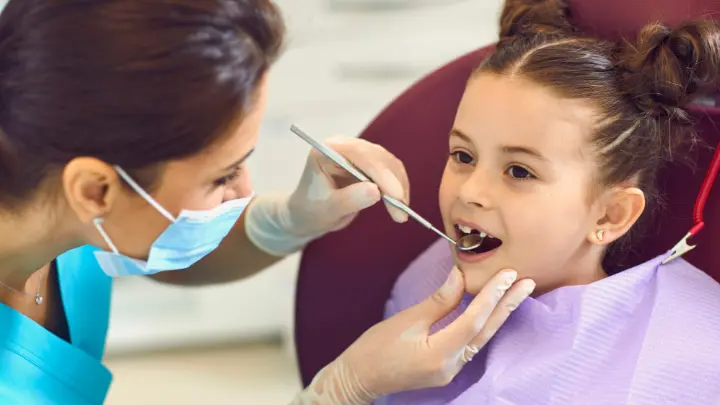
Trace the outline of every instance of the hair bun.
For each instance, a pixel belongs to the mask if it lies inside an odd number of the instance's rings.
[[[523,37],[532,36],[540,33],[547,34],[567,34],[575,31],[569,21],[570,10],[566,0],[506,0],[501,16],[499,37],[502,39],[513,37]]]
[[[678,110],[688,106],[697,96],[717,90],[720,83],[720,28],[714,20],[687,23],[675,29],[656,23],[645,26],[640,33],[636,44],[628,48],[626,54],[620,63],[625,72],[624,81],[636,99],[638,105],[641,109],[656,115],[666,115],[673,118],[687,119],[687,114]]]

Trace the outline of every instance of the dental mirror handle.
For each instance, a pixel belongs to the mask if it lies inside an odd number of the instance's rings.
[[[439,230],[418,214],[408,206],[402,202],[394,198],[384,194],[382,196],[383,200],[387,202],[391,205],[399,209],[404,212],[424,226],[428,229],[433,231],[437,234],[453,244],[453,245],[457,245],[457,242],[448,236],[443,232]]]
[[[349,162],[341,155],[331,148],[316,140],[295,125],[291,125],[290,130],[340,167],[344,169],[361,181],[370,182],[374,182],[367,176]],[[431,230],[456,246],[460,247],[455,240],[439,230],[401,201],[382,193],[383,200],[404,212],[430,230]]]

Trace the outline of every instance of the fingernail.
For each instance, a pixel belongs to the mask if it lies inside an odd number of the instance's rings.
[[[405,194],[403,187],[401,183],[398,179],[393,172],[388,169],[384,169],[382,172],[381,177],[383,181],[383,188],[385,193],[399,199]]]
[[[521,303],[530,296],[535,289],[536,285],[534,281],[528,279],[523,281],[523,290],[522,294],[517,301],[509,303],[508,306],[509,311],[511,312],[518,308]]]
[[[390,213],[394,221],[400,223],[404,223],[408,221],[408,215],[402,211],[396,208],[389,204],[387,204]]]
[[[459,272],[454,266],[442,288],[444,293],[452,293],[454,290],[458,282]]]
[[[446,281],[446,286],[450,287],[454,287],[457,283],[458,271],[455,267],[453,267]]]
[[[504,271],[502,284],[498,287],[504,291],[505,291],[511,287],[516,280],[517,278],[517,272],[513,270]]]
[[[401,223],[404,223],[408,221],[409,219],[409,217],[407,213],[403,212],[402,211],[399,217]]]
[[[524,286],[523,286],[525,291],[526,297],[530,295],[534,290],[536,287],[536,283],[532,280],[528,279],[528,280],[524,282]]]
[[[504,271],[503,277],[500,284],[495,288],[497,288],[495,296],[495,303],[499,302],[500,299],[504,296],[508,289],[512,286],[515,281],[517,277],[517,273],[514,270]]]

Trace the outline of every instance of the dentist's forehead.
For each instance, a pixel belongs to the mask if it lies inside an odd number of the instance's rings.
[[[201,151],[196,155],[190,157],[180,162],[187,166],[193,166],[199,176],[215,175],[220,171],[239,162],[253,151],[259,137],[260,128],[267,102],[268,90],[267,81],[263,81],[258,89],[258,94],[251,108],[244,114],[239,114],[235,123],[227,130],[227,134],[215,143],[207,146],[205,150]]]

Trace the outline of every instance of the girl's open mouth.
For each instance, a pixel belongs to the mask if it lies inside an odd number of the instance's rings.
[[[470,251],[466,251],[460,252],[464,255],[473,256],[491,252],[502,246],[502,240],[499,239],[483,231],[461,224],[456,224],[454,227],[456,232],[456,236],[458,240],[464,236],[472,234],[479,234],[482,239],[482,243],[476,248]]]

